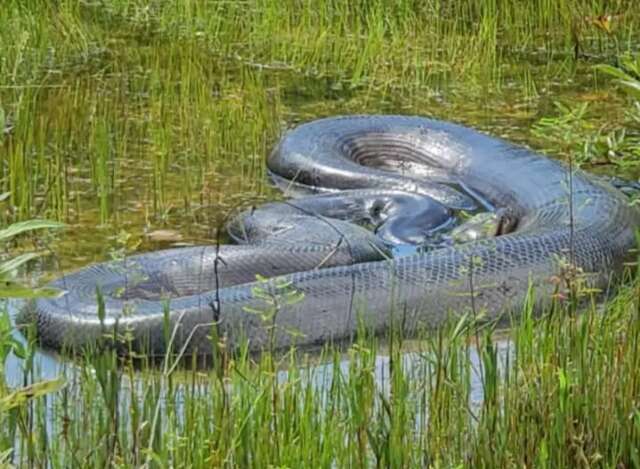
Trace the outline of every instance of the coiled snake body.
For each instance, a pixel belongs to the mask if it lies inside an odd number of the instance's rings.
[[[134,337],[133,347],[156,353],[165,351],[166,318],[170,323],[175,346],[189,352],[210,350],[211,323],[232,347],[246,339],[253,350],[259,350],[268,340],[275,347],[318,344],[352,337],[360,322],[382,333],[394,321],[408,332],[441,324],[449,315],[461,315],[471,307],[470,287],[474,288],[474,308],[490,319],[506,312],[519,312],[532,284],[538,309],[548,302],[557,285],[551,280],[570,262],[585,272],[591,285],[605,290],[634,247],[640,216],[624,196],[608,184],[577,170],[571,174],[565,166],[529,150],[454,124],[417,117],[391,116],[352,116],[319,120],[296,128],[285,136],[267,161],[274,180],[292,190],[327,194],[268,205],[246,213],[230,224],[230,235],[244,245],[174,249],[132,256],[126,262],[97,264],[58,279],[52,284],[68,292],[60,298],[35,300],[20,315],[21,322],[35,321],[42,342],[55,348],[86,345],[114,326],[129,329]],[[390,244],[419,244],[449,224],[451,209],[473,209],[479,199],[506,216],[511,227],[500,235],[479,241],[440,247],[389,259]],[[104,317],[98,318],[96,285],[104,295]],[[275,303],[277,312],[268,318],[256,313]],[[374,226],[378,235],[351,222],[355,221]],[[302,301],[286,301],[287,292],[296,292]],[[256,283],[256,273],[273,278]]]

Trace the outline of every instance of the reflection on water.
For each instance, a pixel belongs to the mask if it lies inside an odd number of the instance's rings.
[[[430,358],[423,353],[415,351],[408,351],[403,353],[401,367],[408,380],[416,382],[423,383],[431,378],[428,374],[426,363]],[[470,345],[468,355],[471,369],[470,378],[470,406],[474,408],[481,404],[483,397],[483,379],[484,373],[480,359],[475,347]],[[303,379],[310,379],[315,389],[328,389],[331,385],[334,374],[334,363],[319,363],[311,366],[301,372]],[[390,356],[382,352],[375,357],[374,378],[383,395],[388,395],[390,388],[391,361]],[[501,375],[507,362],[507,354],[512,353],[512,342],[505,340],[497,340],[496,345],[498,356],[498,374]],[[346,358],[340,361],[339,365],[342,376],[348,376],[351,364],[350,359]],[[281,370],[278,376],[279,380],[285,382],[288,377],[288,370]],[[409,344],[409,350],[419,348],[419,344]]]

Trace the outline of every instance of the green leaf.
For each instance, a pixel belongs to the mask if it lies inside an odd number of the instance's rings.
[[[25,253],[18,256],[5,262],[0,264],[0,278],[3,276],[12,272],[25,263],[35,258],[39,257],[42,253]]]
[[[6,123],[6,117],[4,109],[0,106],[0,142],[2,142]]]
[[[600,71],[606,74],[619,79],[624,80],[628,79],[629,75],[623,70],[612,66],[607,64],[598,64],[595,68]]]
[[[469,323],[468,319],[468,314],[463,314],[459,319],[454,328],[451,336],[452,340],[456,339],[464,333],[468,329]]]
[[[9,410],[22,405],[26,403],[30,400],[36,398],[55,392],[62,388],[67,383],[63,377],[59,377],[55,379],[43,381],[21,388],[8,395],[0,400],[0,412]]]
[[[64,227],[63,223],[46,220],[28,220],[30,221],[19,222],[15,223],[4,229],[0,230],[0,241],[5,241],[21,233],[34,230],[43,229],[56,229]]]
[[[260,315],[264,314],[264,310],[247,306],[244,306],[243,309],[246,312],[252,314]]]
[[[621,80],[617,82],[625,89],[625,91],[629,94],[635,98],[640,99],[640,81],[634,80]]]
[[[96,284],[96,296],[98,309],[97,310],[97,315],[101,325],[104,326],[104,323],[106,315],[106,308],[104,296],[100,286]]]
[[[2,336],[11,332],[12,328],[11,321],[8,313],[4,311],[3,311],[1,312],[0,313],[0,336]]]
[[[623,68],[619,68],[604,64],[596,66],[596,69],[615,78],[616,83],[623,87],[624,91],[636,98],[640,100],[640,81],[634,75],[637,70],[637,66],[631,60],[627,60],[622,63]]]
[[[304,292],[294,291],[287,292],[285,296],[285,304],[289,305],[290,306],[294,305],[304,300],[305,296]]]
[[[27,355],[27,350],[24,344],[17,339],[13,337],[12,337],[10,342],[11,344],[13,354],[18,358],[23,360],[26,359]]]
[[[562,393],[566,392],[568,385],[568,380],[566,375],[563,369],[561,367],[558,371],[559,388]]]

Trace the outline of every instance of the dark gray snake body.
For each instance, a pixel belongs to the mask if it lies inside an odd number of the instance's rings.
[[[389,116],[355,116],[321,120],[303,125],[286,135],[268,159],[268,168],[277,182],[294,190],[328,192],[314,198],[274,204],[243,215],[229,226],[232,238],[247,245],[175,249],[134,256],[122,262],[98,264],[63,277],[52,284],[67,291],[61,298],[36,300],[23,311],[21,322],[35,320],[41,341],[52,347],[79,346],[92,342],[116,323],[121,330],[130,329],[134,338],[133,346],[157,353],[165,351],[165,309],[174,335],[174,345],[187,351],[208,351],[212,324],[231,347],[247,339],[252,350],[259,350],[268,340],[277,347],[318,344],[352,337],[360,322],[382,333],[395,321],[408,331],[440,325],[447,317],[469,311],[473,286],[475,311],[490,319],[509,311],[519,312],[532,285],[535,289],[536,307],[546,304],[558,286],[553,280],[570,261],[586,274],[591,285],[605,290],[630,256],[640,216],[618,190],[578,170],[571,175],[565,166],[531,151],[454,124],[415,117]],[[516,224],[510,233],[492,238],[389,259],[385,235],[396,242],[415,243],[447,224],[449,208],[473,209],[475,202],[467,193],[504,212]],[[96,284],[105,296],[105,318],[97,318]],[[381,237],[353,224],[353,220],[376,227]],[[304,295],[300,302],[287,301],[287,291]],[[275,278],[254,282],[256,273]],[[273,303],[275,315],[259,314],[254,311],[267,312]]]

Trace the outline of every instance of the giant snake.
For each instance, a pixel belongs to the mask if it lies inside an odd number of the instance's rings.
[[[212,329],[231,348],[246,342],[250,350],[321,344],[353,338],[360,326],[382,334],[395,324],[407,333],[439,326],[446,320],[472,311],[489,320],[520,311],[528,297],[539,311],[558,293],[559,279],[568,267],[580,272],[592,288],[607,290],[633,254],[640,213],[621,192],[602,180],[530,150],[455,124],[418,117],[392,116],[347,116],[319,120],[299,126],[285,135],[266,161],[269,173],[278,184],[301,197],[245,211],[229,224],[230,235],[239,245],[203,246],[170,249],[132,256],[122,261],[100,263],[66,275],[50,284],[66,292],[62,297],[34,300],[23,309],[18,321],[35,323],[41,342],[56,349],[91,344],[115,328],[130,333],[126,349],[160,354],[166,350],[167,340],[186,353],[210,351]],[[446,231],[456,224],[453,211],[477,209],[479,204],[499,215],[494,235],[464,242],[447,242]],[[404,255],[395,255],[398,246],[419,246]]]

